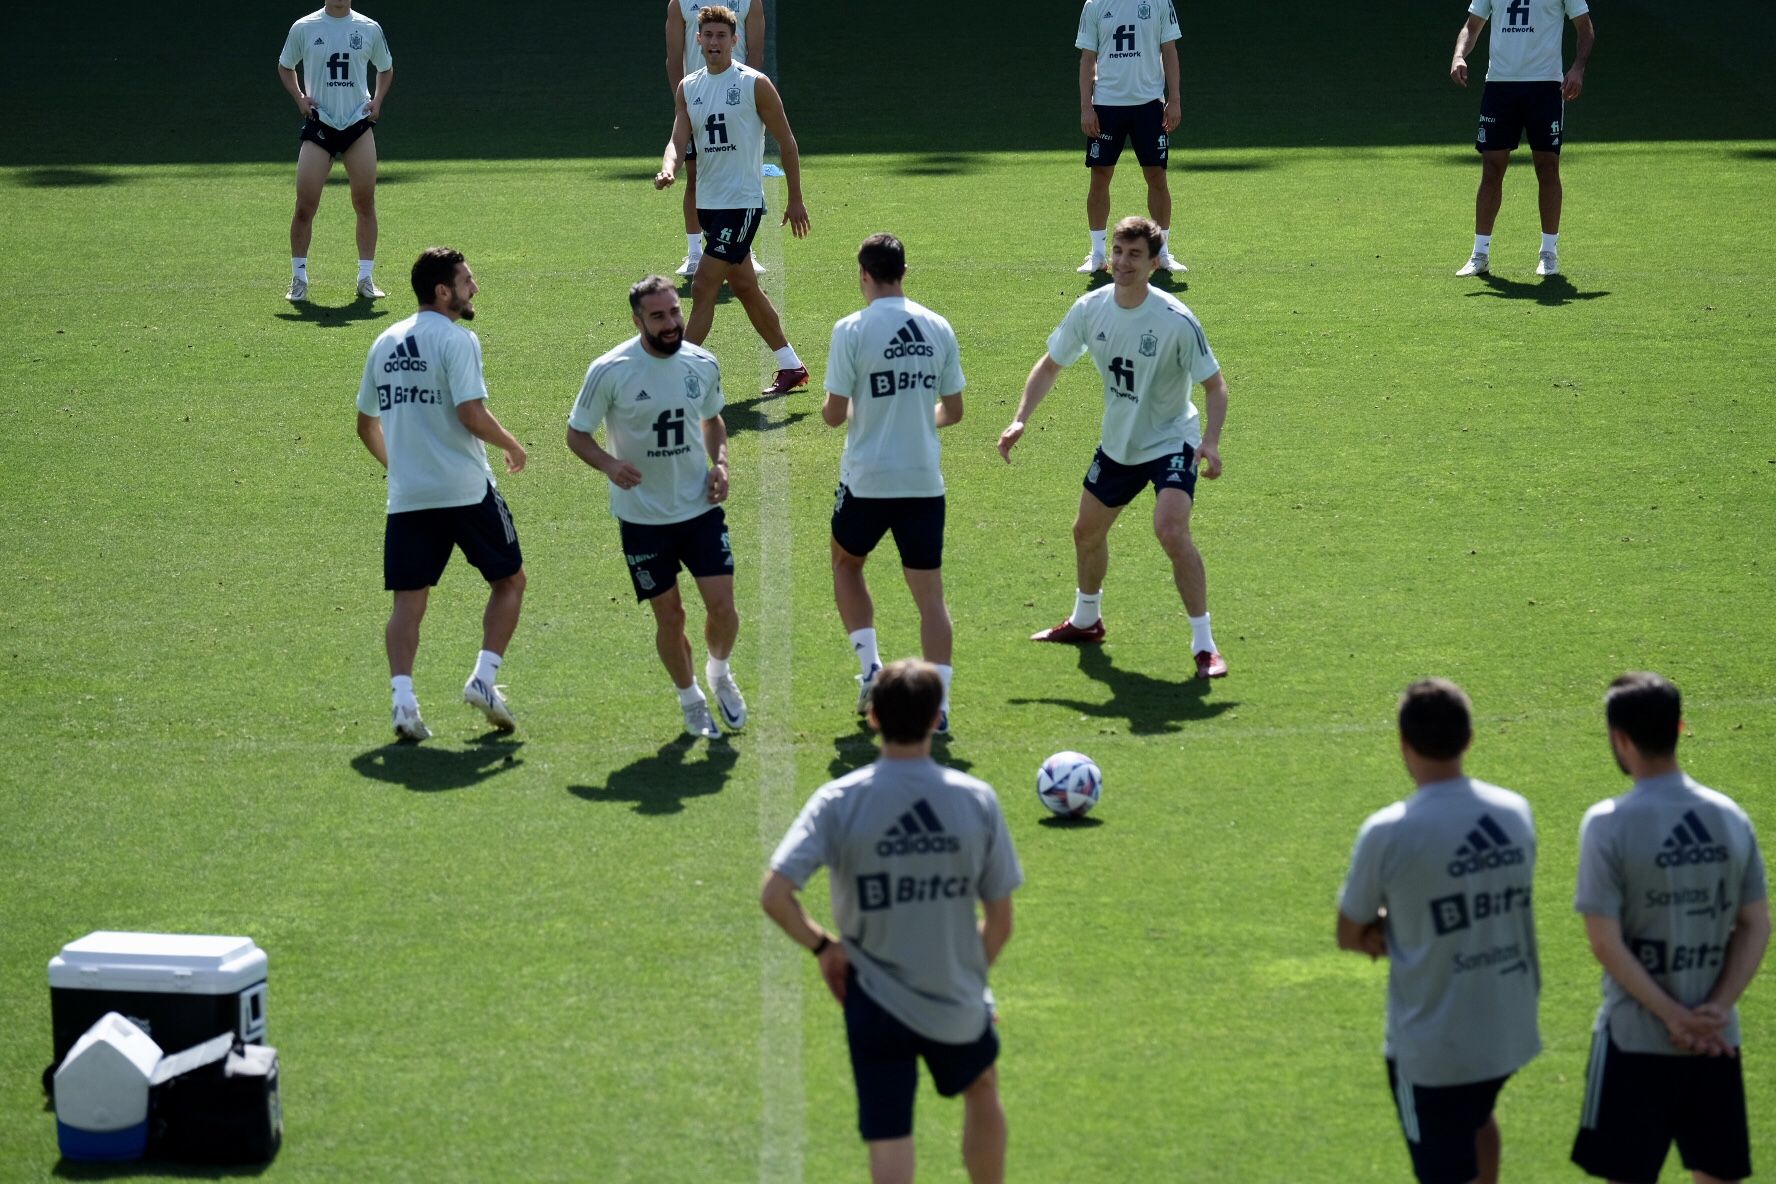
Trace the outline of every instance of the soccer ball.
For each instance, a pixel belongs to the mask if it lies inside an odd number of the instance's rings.
[[[1072,818],[1083,817],[1098,803],[1102,789],[1102,775],[1098,766],[1089,758],[1079,752],[1063,751],[1053,755],[1043,762],[1037,777],[1037,794],[1043,804],[1057,816]]]

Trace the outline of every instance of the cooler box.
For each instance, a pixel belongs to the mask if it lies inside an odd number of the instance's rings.
[[[184,1050],[227,1032],[248,1044],[263,1044],[266,1034],[267,955],[249,937],[213,936],[97,931],[66,945],[48,964],[55,1065],[60,1063],[84,1033],[107,1012],[118,1012],[147,1032],[162,1049]]]
[[[275,1048],[238,1044],[232,1034],[223,1034],[204,1044],[161,1059],[150,1083],[151,1114],[148,1155],[181,1162],[267,1163],[277,1154],[283,1134],[279,1065]]]
[[[106,1014],[77,1040],[54,1074],[58,1141],[63,1157],[72,1160],[130,1160],[142,1157],[148,1143],[150,1084],[163,1051],[142,1029],[117,1013]]]

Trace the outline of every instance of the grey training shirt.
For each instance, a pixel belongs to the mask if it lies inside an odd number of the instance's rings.
[[[883,759],[823,786],[812,796],[772,856],[771,867],[802,888],[819,866],[828,868],[834,918],[861,987],[880,1007],[926,1038],[956,1045],[978,1040],[988,1023],[986,954],[977,927],[975,902],[1003,900],[1022,883],[1023,875],[993,788],[929,759]]]
[[[1415,1085],[1446,1086],[1503,1078],[1540,1052],[1537,1012],[1540,978],[1531,904],[1536,838],[1528,801],[1516,793],[1468,777],[1421,786],[1411,797],[1371,814],[1359,831],[1340,905],[1343,915],[1356,923],[1371,921],[1385,905],[1389,976],[1385,1054],[1396,1061],[1400,1078]]]

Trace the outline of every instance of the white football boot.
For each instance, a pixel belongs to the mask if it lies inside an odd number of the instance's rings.
[[[713,740],[722,738],[722,733],[712,717],[706,700],[701,700],[694,703],[681,705],[684,722],[686,731],[694,735]]]
[[[502,694],[503,688],[472,677],[465,685],[462,696],[464,701],[482,712],[491,726],[502,733],[515,730],[516,722]]]
[[[1474,253],[1467,261],[1455,274],[1459,277],[1463,277],[1488,274],[1489,270],[1489,255],[1484,253]]]
[[[286,295],[286,299],[291,302],[303,302],[307,300],[308,292],[308,281],[303,276],[292,276]]]
[[[858,715],[867,715],[875,678],[882,668],[879,664],[874,664],[867,675],[862,674],[854,676],[859,684],[856,711]]]
[[[711,680],[711,688],[723,723],[731,732],[743,729],[747,721],[747,708],[743,697],[731,673]]]
[[[432,733],[420,716],[417,702],[409,703],[396,702],[392,708],[392,724],[397,739],[418,742],[431,738]]]
[[[1178,273],[1186,273],[1190,270],[1167,249],[1160,259],[1158,266],[1160,270]]]
[[[688,277],[694,275],[697,270],[701,260],[701,253],[694,255],[687,255],[675,270],[674,274],[681,277]]]
[[[1557,253],[1553,251],[1541,251],[1539,255],[1538,262],[1535,273],[1538,276],[1556,276],[1561,275]]]
[[[386,297],[386,292],[378,288],[371,277],[362,277],[357,281],[356,294],[359,298],[368,299],[378,299]]]
[[[1108,270],[1104,257],[1093,254],[1088,254],[1083,263],[1076,268],[1076,273],[1088,275]]]

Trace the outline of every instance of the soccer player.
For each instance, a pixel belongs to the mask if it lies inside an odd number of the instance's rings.
[[[764,394],[787,393],[807,385],[808,372],[787,339],[774,306],[758,283],[750,258],[752,242],[765,214],[761,172],[766,129],[777,139],[788,188],[788,203],[782,220],[798,238],[809,233],[809,216],[802,200],[799,153],[778,93],[766,75],[731,60],[738,19],[730,8],[714,4],[700,10],[698,36],[706,65],[682,79],[675,93],[676,118],[654,186],[661,190],[673,184],[683,155],[695,136],[698,160],[698,215],[707,247],[693,278],[693,310],[684,334],[687,341],[701,345],[713,324],[717,294],[725,279],[757,332],[776,357],[777,373]]]
[[[1189,531],[1198,471],[1213,480],[1223,471],[1218,445],[1228,406],[1227,386],[1197,318],[1184,304],[1148,284],[1163,249],[1162,231],[1149,219],[1130,216],[1116,225],[1112,250],[1112,283],[1076,300],[1028,377],[1015,418],[999,438],[998,449],[1007,462],[1033,411],[1052,388],[1062,369],[1089,352],[1105,383],[1101,442],[1087,472],[1074,529],[1078,585],[1074,611],[1058,625],[1032,635],[1032,641],[1095,643],[1103,641],[1102,587],[1108,564],[1107,533],[1122,510],[1150,483],[1156,489],[1154,528],[1189,616],[1197,678],[1225,677],[1228,668],[1211,635],[1204,564]],[[1208,424],[1202,425],[1190,391],[1199,381],[1204,387]]]
[[[941,577],[946,492],[939,465],[938,429],[961,422],[963,379],[956,336],[946,319],[904,296],[905,249],[896,236],[882,232],[866,238],[858,251],[859,285],[867,306],[835,324],[828,360],[822,417],[830,427],[848,426],[832,525],[831,547],[835,600],[860,666],[857,713],[866,713],[873,678],[881,668],[872,601],[863,570],[867,558],[885,534],[892,530],[907,584],[920,613],[922,656],[940,672],[945,692],[937,732],[948,732],[953,634]]]
[[[325,0],[325,6],[292,25],[279,61],[279,78],[305,119],[300,132],[295,208],[290,231],[292,277],[286,298],[295,303],[308,299],[307,258],[315,215],[334,159],[343,157],[356,217],[358,257],[357,296],[369,300],[387,295],[375,286],[373,270],[378,231],[375,201],[377,158],[374,131],[394,78],[393,59],[378,22],[352,11],[351,0]],[[375,96],[368,89],[370,67],[377,72]],[[304,77],[299,85],[295,69],[301,63]]]
[[[1079,78],[1081,128],[1088,141],[1085,161],[1090,177],[1086,209],[1092,249],[1077,272],[1087,275],[1105,270],[1111,180],[1124,143],[1130,138],[1147,184],[1148,213],[1161,229],[1161,249],[1155,254],[1161,269],[1180,272],[1189,270],[1168,251],[1172,203],[1167,180],[1170,134],[1181,122],[1180,72],[1176,49],[1180,28],[1172,0],[1084,0],[1075,47],[1081,50]]]
[[[859,1124],[875,1184],[910,1182],[914,1176],[913,1116],[919,1058],[923,1059],[942,1097],[964,1097],[963,1158],[971,1182],[997,1184],[1004,1179],[1007,1130],[995,1069],[999,1045],[987,975],[1013,931],[1012,894],[1024,877],[992,787],[934,762],[929,753],[944,694],[942,679],[929,663],[903,659],[881,670],[871,691],[869,713],[884,742],[878,761],[821,787],[807,803],[772,856],[761,891],[762,908],[794,941],[815,955],[827,987],[842,1006],[858,1100]],[[836,934],[815,923],[797,896],[816,870],[827,867]]]
[[[385,636],[393,693],[393,727],[398,737],[419,742],[430,737],[413,690],[412,673],[428,598],[456,546],[489,583],[482,648],[462,695],[499,731],[513,731],[516,722],[495,680],[519,618],[526,581],[519,541],[507,504],[495,486],[485,445],[501,448],[508,473],[516,474],[526,466],[526,449],[488,412],[479,338],[459,322],[475,319],[473,300],[479,288],[461,252],[435,246],[421,253],[410,274],[419,311],[382,332],[369,353],[357,400],[357,432],[365,446],[387,470],[387,518],[384,549],[385,585],[395,597]]]
[[[1603,968],[1603,1001],[1594,1027],[1581,1122],[1571,1159],[1590,1174],[1629,1184],[1657,1181],[1672,1140],[1697,1184],[1739,1180],[1751,1174],[1747,1113],[1739,1052],[1741,1038],[1736,1004],[1757,971],[1772,932],[1765,872],[1752,824],[1735,801],[1688,778],[1675,757],[1683,716],[1679,689],[1655,673],[1627,673],[1613,681],[1604,701],[1608,736],[1618,767],[1634,781],[1628,793],[1595,804],[1583,817],[1575,908],[1582,914],[1593,953]]]
[[[1563,194],[1558,165],[1564,132],[1564,102],[1578,99],[1596,36],[1586,0],[1471,0],[1468,16],[1457,37],[1449,75],[1458,86],[1468,86],[1468,58],[1488,17],[1495,17],[1476,142],[1483,163],[1477,196],[1473,255],[1455,274],[1467,276],[1489,272],[1491,235],[1501,202],[1503,177],[1521,136],[1526,133],[1537,178],[1542,237],[1536,275],[1559,275],[1558,236]],[[1578,37],[1574,63],[1562,78],[1562,36],[1566,17],[1572,18]]]
[[[674,90],[689,71],[687,65],[703,61],[698,40],[698,15],[703,5],[702,0],[667,0],[666,36],[666,68],[670,90]],[[764,67],[765,27],[764,0],[732,0],[731,6],[739,23],[732,55],[757,71]],[[696,208],[696,164],[693,144],[686,157],[683,209],[687,254],[675,273],[680,276],[693,276],[701,260],[703,248]],[[767,269],[755,258],[753,270],[760,275]]]
[[[1335,927],[1339,948],[1389,960],[1385,1051],[1389,1084],[1417,1179],[1423,1184],[1496,1184],[1502,1139],[1493,1106],[1506,1080],[1540,1051],[1537,1015],[1540,974],[1531,906],[1536,840],[1530,807],[1522,796],[1464,775],[1462,763],[1472,737],[1471,704],[1458,686],[1444,679],[1427,677],[1408,686],[1397,709],[1401,755],[1416,788],[1412,795],[1370,815],[1358,833]]]
[[[738,731],[747,721],[746,705],[728,665],[740,626],[733,593],[734,561],[722,504],[728,495],[727,443],[719,365],[711,352],[686,341],[685,320],[671,280],[651,275],[631,286],[629,301],[638,335],[592,361],[568,420],[567,447],[608,478],[610,513],[618,520],[620,539],[637,599],[650,605],[656,624],[656,649],[675,688],[687,731],[712,740],[722,737],[695,676],[684,605],[676,582],[681,565],[693,576],[705,607],[706,675],[727,728]],[[604,427],[605,447],[594,437]]]

